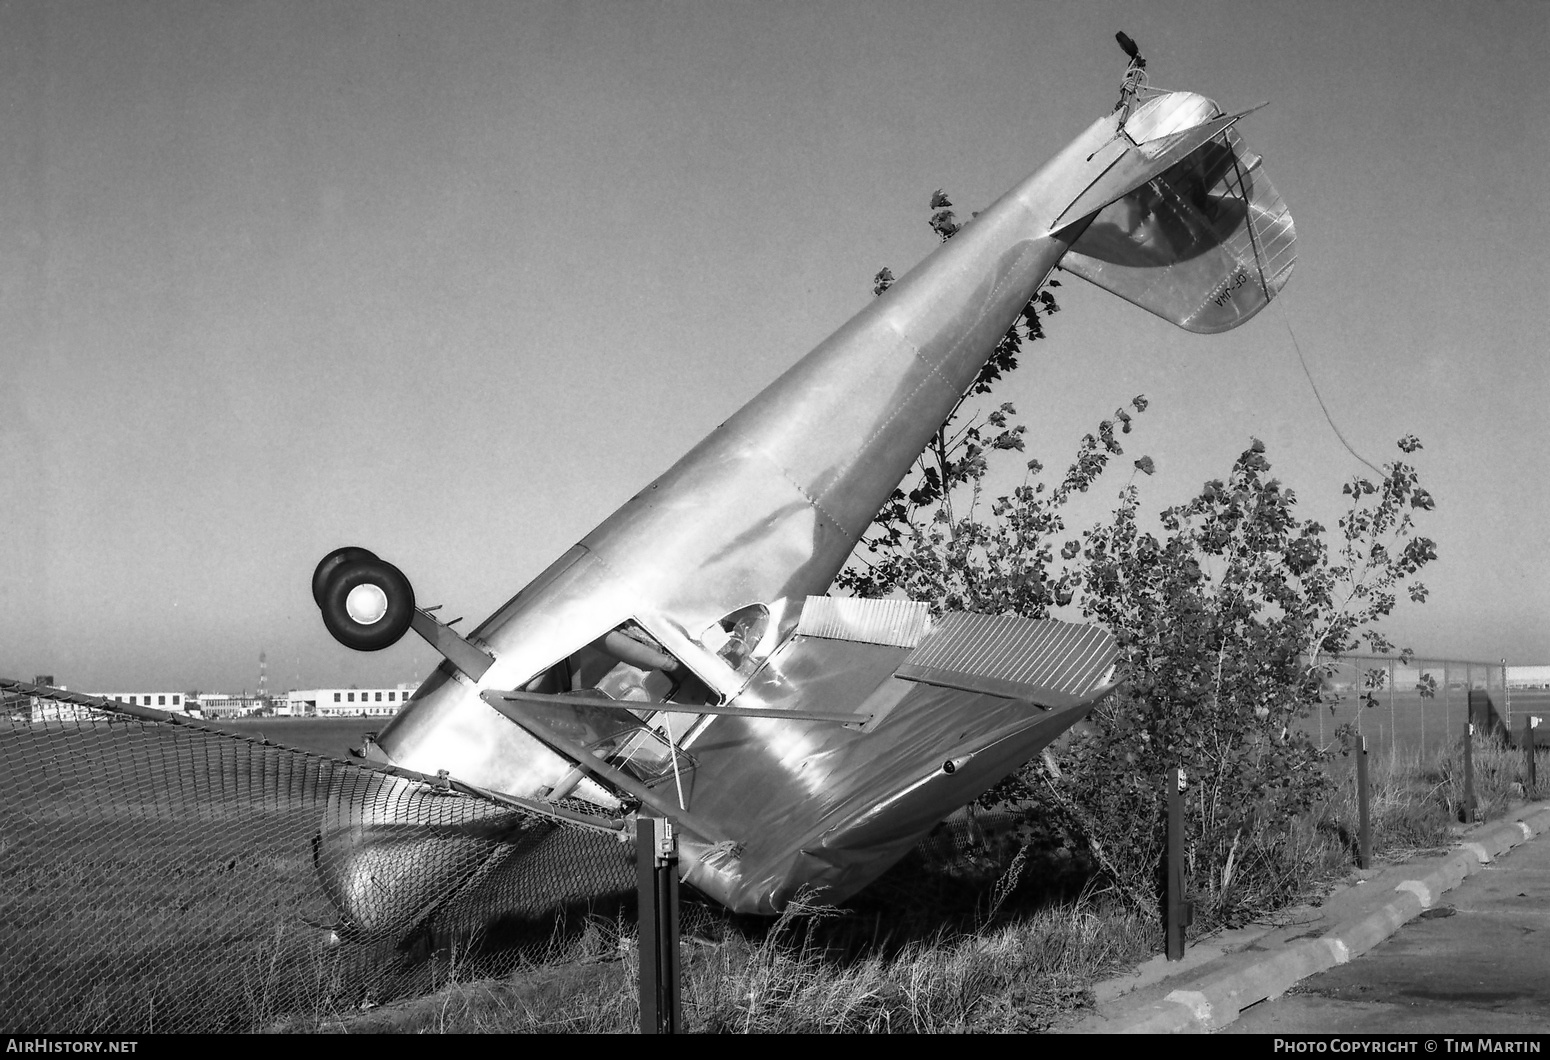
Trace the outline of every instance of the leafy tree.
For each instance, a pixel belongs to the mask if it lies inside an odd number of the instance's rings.
[[[1407,583],[1412,600],[1425,600],[1425,588],[1414,577],[1436,555],[1434,542],[1415,533],[1413,513],[1434,507],[1412,467],[1400,460],[1388,465],[1381,484],[1357,478],[1345,487],[1350,503],[1333,550],[1320,523],[1296,518],[1296,495],[1272,477],[1263,444],[1256,440],[1237,458],[1227,479],[1207,482],[1195,499],[1161,513],[1162,538],[1140,529],[1135,485],[1125,487],[1112,521],[1083,534],[1082,611],[1116,634],[1125,680],[1123,688],[1094,711],[1088,730],[1045,764],[1023,771],[1018,782],[1083,838],[1108,877],[1139,904],[1150,907],[1153,872],[1161,853],[1161,776],[1174,765],[1187,772],[1190,879],[1207,919],[1231,922],[1294,898],[1302,886],[1294,822],[1328,792],[1325,755],[1295,723],[1318,707],[1328,665],[1364,641],[1374,650],[1392,650],[1375,625],[1396,607],[1395,587]],[[1409,436],[1398,444],[1406,456],[1421,446]]]
[[[903,593],[940,612],[963,610],[1045,617],[1053,607],[1075,604],[1115,634],[1125,683],[1095,710],[1084,733],[997,786],[986,801],[1013,801],[1050,820],[1078,847],[1085,847],[1111,882],[1140,907],[1156,911],[1155,873],[1161,851],[1162,779],[1169,766],[1182,766],[1188,777],[1190,880],[1206,922],[1230,921],[1289,900],[1304,882],[1293,821],[1326,792],[1321,752],[1293,723],[1317,706],[1323,681],[1334,661],[1363,642],[1376,653],[1394,649],[1376,625],[1396,607],[1399,591],[1422,603],[1427,590],[1414,576],[1435,557],[1435,544],[1416,533],[1414,514],[1434,507],[1414,468],[1400,460],[1386,466],[1381,482],[1356,477],[1344,486],[1349,505],[1332,548],[1321,524],[1297,518],[1295,493],[1270,476],[1264,445],[1256,440],[1236,459],[1226,480],[1207,481],[1195,498],[1160,513],[1161,537],[1142,529],[1137,474],[1153,474],[1151,458],[1137,459],[1111,519],[1074,537],[1067,533],[1064,507],[1105,472],[1148,401],[1140,395],[1084,437],[1059,484],[1042,482],[1043,464],[1029,459],[1020,486],[986,504],[983,481],[993,459],[1024,451],[1023,429],[1010,403],[968,413],[965,403],[988,394],[1015,367],[1024,343],[1043,337],[1041,317],[1058,309],[1048,291],[1040,291],[885,507],[836,584],[861,597]],[[931,200],[933,230],[945,241],[959,229],[949,202],[940,191]],[[1414,436],[1398,443],[1405,457],[1421,447]],[[879,295],[893,280],[886,268],[875,279]]]
[[[1048,585],[1034,575],[1043,569],[1037,557],[1019,556],[1009,535],[987,537],[978,516],[982,482],[994,453],[1023,452],[1026,427],[1015,422],[1016,408],[1009,402],[988,410],[965,405],[991,393],[997,382],[1017,368],[1026,344],[1045,338],[1043,318],[1060,310],[1051,289],[1061,284],[1052,278],[1026,305],[904,479],[875,518],[852,561],[836,580],[838,588],[863,597],[882,597],[899,590],[940,610],[975,609],[1041,614],[1070,588]],[[1041,526],[1046,534],[1061,528],[1050,517],[1072,491],[1085,490],[1105,461],[1096,455],[1098,442],[1089,435],[1084,473],[1045,498],[1043,485],[1025,481],[1026,488],[1040,495],[1038,506],[1045,514],[1027,521],[1023,533]],[[940,188],[931,196],[929,227],[943,243],[962,230],[949,199]],[[881,296],[894,282],[893,272],[885,266],[874,278],[873,293]],[[1030,480],[1044,469],[1036,459],[1026,462]],[[1130,429],[1130,415],[1120,410],[1124,432]],[[967,490],[967,509],[961,516],[956,512]],[[997,568],[981,570],[977,560]],[[995,518],[1006,497],[996,502]]]

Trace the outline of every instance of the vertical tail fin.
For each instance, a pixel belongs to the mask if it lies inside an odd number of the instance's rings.
[[[1235,129],[1227,128],[1154,178],[1101,209],[1062,260],[1061,267],[1185,329],[1206,334],[1233,329],[1263,308],[1285,285],[1296,259],[1295,230],[1285,203],[1263,173],[1259,156],[1249,151]]]

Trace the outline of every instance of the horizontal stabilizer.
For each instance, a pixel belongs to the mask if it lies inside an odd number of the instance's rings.
[[[995,616],[958,612],[943,616],[929,635],[896,671],[896,676],[908,680],[1025,701],[1046,708],[1065,708],[1091,702],[1105,693],[1117,653],[1113,636],[1097,626],[1068,623],[1051,619],[1031,620],[1015,616]]]
[[[1262,172],[1260,157],[1247,150],[1236,130],[1229,129],[1195,149],[1164,172],[1100,210],[1061,261],[1061,267],[1185,329],[1201,333],[1217,333],[1238,326],[1268,304],[1287,282],[1296,259],[1295,230],[1286,204]]]

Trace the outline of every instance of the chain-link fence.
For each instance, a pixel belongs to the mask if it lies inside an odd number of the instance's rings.
[[[1325,683],[1324,701],[1300,725],[1324,747],[1336,741],[1339,727],[1350,724],[1367,739],[1370,749],[1430,754],[1465,733],[1472,691],[1479,706],[1484,700],[1503,726],[1512,722],[1504,664],[1414,657],[1406,661],[1390,656],[1349,656],[1336,663]]]
[[[42,686],[0,680],[0,1031],[82,1033],[177,1031],[231,1032],[300,1025],[434,989],[446,975],[498,975],[551,951],[592,915],[613,915],[635,886],[633,831],[618,821],[500,798],[436,778],[385,772]]]

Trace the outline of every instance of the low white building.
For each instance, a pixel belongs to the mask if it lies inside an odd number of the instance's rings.
[[[400,685],[393,688],[334,688],[295,690],[288,693],[287,698],[291,714],[299,716],[334,717],[382,717],[394,715],[410,697],[414,689],[414,685]]]
[[[115,716],[112,712],[62,698],[33,695],[16,699],[11,705],[13,715],[21,711],[33,722],[64,721],[92,721],[109,720]],[[183,714],[190,702],[183,692],[116,692],[108,693],[88,692],[81,695],[139,707],[149,707],[166,712]],[[68,691],[61,686],[56,686],[60,692]]]
[[[111,720],[111,715],[101,710],[67,701],[37,696],[31,696],[27,716],[32,723],[55,722],[87,722]]]
[[[1520,665],[1506,667],[1506,683],[1508,688],[1550,688],[1550,665]]]
[[[159,710],[173,712],[186,712],[189,707],[198,707],[197,703],[180,692],[120,692],[88,693],[99,697],[134,706],[152,707]]]
[[[190,707],[196,707],[208,718],[227,718],[257,715],[269,708],[270,699],[245,694],[207,693],[197,696],[197,703],[191,703]]]

